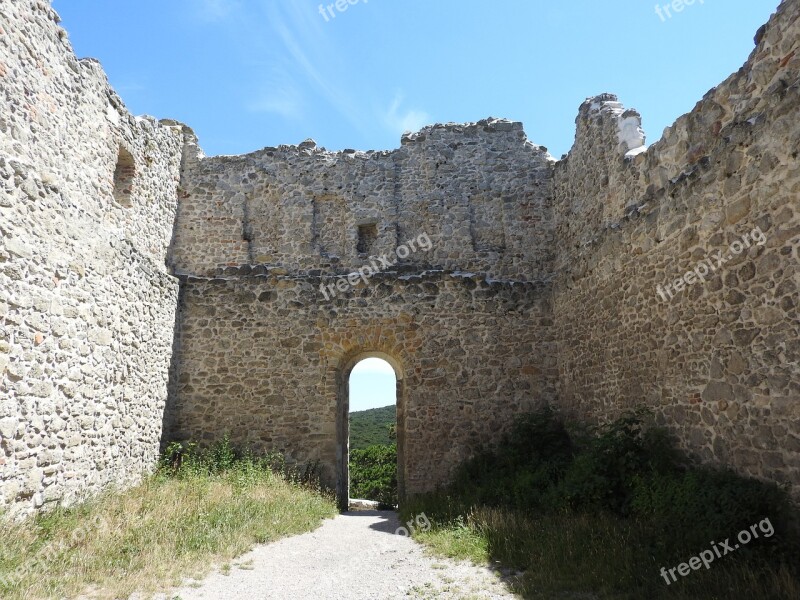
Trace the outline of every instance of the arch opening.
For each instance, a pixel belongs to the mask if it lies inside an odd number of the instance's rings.
[[[373,500],[385,504],[396,504],[403,498],[403,453],[404,443],[403,396],[403,370],[394,358],[379,352],[364,352],[345,361],[340,370],[337,419],[337,471],[336,494],[340,510],[349,509],[351,499]]]

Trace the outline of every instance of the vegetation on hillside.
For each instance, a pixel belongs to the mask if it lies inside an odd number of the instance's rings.
[[[350,450],[362,450],[374,445],[387,446],[394,443],[389,434],[389,426],[396,423],[396,405],[392,405],[384,407],[350,413]]]
[[[514,584],[525,598],[551,598],[569,594],[591,594],[584,597],[608,599],[674,598],[763,600],[800,597],[800,545],[796,510],[783,488],[726,471],[696,466],[675,449],[664,429],[645,427],[645,413],[632,413],[607,426],[594,429],[569,429],[549,410],[523,417],[496,451],[480,453],[461,467],[450,488],[417,498],[402,507],[403,521],[425,512],[434,529],[419,534],[419,539],[447,555],[501,564],[522,572]],[[714,548],[720,551],[708,565],[671,578],[669,571]],[[745,544],[738,544],[737,535],[752,530],[762,535]],[[726,554],[724,541],[741,546]]]
[[[0,521],[0,597],[11,600],[19,599],[75,597],[91,589],[93,598],[128,598],[133,592],[151,593],[180,583],[187,577],[201,577],[216,563],[228,569],[238,566],[233,560],[256,544],[315,529],[323,520],[337,514],[333,499],[320,494],[315,486],[313,469],[303,473],[287,469],[279,455],[261,456],[237,452],[226,439],[207,451],[198,451],[195,446],[171,446],[161,462],[158,472],[133,489],[110,492],[71,508],[61,508],[18,523]]]

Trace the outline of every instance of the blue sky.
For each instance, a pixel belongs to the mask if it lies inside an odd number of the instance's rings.
[[[523,120],[530,140],[548,147],[557,158],[571,147],[578,106],[586,97],[604,92],[617,93],[625,105],[642,111],[649,144],[659,139],[664,128],[690,109],[710,89],[740,67],[753,48],[753,36],[778,4],[778,0],[697,0],[678,13],[657,15],[655,0],[558,0],[504,0],[461,2],[448,0],[357,0],[341,13],[335,7],[321,15],[319,0],[138,0],[134,2],[98,2],[94,0],[53,0],[78,55],[100,58],[112,83],[134,113],[177,119],[194,127],[207,154],[245,153],[270,145],[298,143],[310,137],[329,149],[389,149],[398,147],[401,133],[434,122],[466,122],[492,116]]]
[[[377,358],[369,358],[358,363],[351,373],[350,382],[350,413],[389,405],[396,403],[396,379],[394,371],[387,362]]]

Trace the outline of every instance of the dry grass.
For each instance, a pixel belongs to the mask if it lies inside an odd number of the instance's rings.
[[[485,508],[473,511],[464,519],[434,527],[431,531],[415,533],[414,537],[436,554],[459,559],[469,559],[477,564],[500,565],[524,572],[514,580],[514,589],[525,598],[547,600],[554,598],[591,598],[595,600],[727,600],[731,598],[745,598],[749,600],[771,600],[800,598],[800,581],[788,565],[752,564],[734,555],[714,563],[711,569],[695,572],[668,587],[658,573],[661,566],[675,566],[671,563],[662,564],[647,552],[647,533],[639,524],[603,515],[562,515],[537,518],[506,510]]]
[[[303,487],[284,481],[280,476],[264,472],[256,474],[190,475],[181,478],[153,477],[138,487],[122,492],[113,492],[68,510],[63,509],[20,523],[0,523],[0,597],[12,600],[74,597],[80,595],[101,599],[126,598],[135,592],[148,594],[171,587],[190,577],[199,577],[208,572],[215,563],[224,563],[242,554],[256,544],[311,530],[336,513],[333,501]]]

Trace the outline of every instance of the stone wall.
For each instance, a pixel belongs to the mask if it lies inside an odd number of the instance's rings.
[[[426,319],[420,340],[424,361],[442,356],[443,365],[456,363],[445,349],[424,357],[424,350],[434,339],[445,339],[445,348],[466,350],[463,331],[482,330],[492,313],[468,303],[445,305],[461,317],[458,331],[440,328],[449,315],[415,295],[395,290],[399,274],[387,273],[378,294],[370,282],[360,294],[328,300],[315,290],[336,275],[345,275],[363,265],[371,254],[392,254],[405,240],[424,232],[435,241],[433,250],[402,261],[403,272],[435,290],[430,274],[467,272],[503,286],[530,285],[542,310],[521,320],[534,320],[534,338],[548,355],[530,357],[524,367],[539,378],[526,401],[517,395],[509,406],[501,381],[514,381],[515,369],[493,373],[464,371],[465,382],[485,380],[488,399],[506,424],[523,407],[551,401],[578,418],[611,419],[627,408],[646,403],[674,431],[682,445],[705,461],[727,463],[746,473],[791,482],[798,489],[796,1],[786,2],[770,25],[758,33],[758,47],[745,68],[708,94],[696,109],[665,132],[664,139],[646,148],[639,115],[609,94],[590,99],[579,110],[575,147],[556,165],[542,148],[528,143],[519,124],[487,119],[479,124],[434,126],[404,138],[399,151],[326,153],[311,141],[243,156],[206,159],[195,150],[184,171],[173,262],[179,273],[220,278],[213,290],[259,285],[246,293],[217,294],[214,309],[198,284],[188,283],[182,311],[181,381],[173,416],[177,437],[215,438],[220,414],[238,439],[275,444],[298,460],[321,459],[328,475],[344,476],[333,463],[342,460],[341,381],[352,356],[380,347],[366,335],[398,310]],[[406,430],[403,473],[409,493],[445,482],[454,465],[479,444],[496,440],[503,427],[483,427],[482,419],[465,419],[457,412],[431,420],[428,429],[399,425]],[[662,300],[657,292],[719,249],[741,242],[745,251],[710,273],[707,282]],[[427,381],[405,378],[401,414],[418,420],[417,407],[430,406]],[[524,356],[501,330],[513,321],[501,322],[495,343],[471,348],[465,357]],[[344,323],[359,342],[343,346],[330,360],[321,339]],[[441,380],[460,411],[461,380],[453,372]],[[379,350],[398,364],[416,365],[417,357],[398,349],[395,356],[381,346]],[[215,311],[222,311],[233,325],[220,331]],[[280,344],[280,330],[295,344],[290,352]],[[452,427],[471,431],[464,442]],[[370,236],[358,239],[361,227],[372,227]],[[276,278],[274,291],[262,278]]]
[[[155,463],[159,446],[173,340],[178,284],[166,271],[165,256],[172,234],[183,141],[182,127],[161,125],[151,118],[132,118],[111,88],[96,60],[76,60],[55,12],[44,2],[21,0],[0,4],[0,320],[0,511],[22,514],[56,500],[96,492],[111,483],[129,484]]]
[[[636,404],[649,405],[690,451],[705,461],[728,464],[748,474],[791,483],[800,492],[800,325],[798,314],[800,223],[800,114],[800,54],[800,1],[785,1],[769,24],[758,32],[756,48],[744,68],[707,94],[692,112],[682,117],[649,149],[637,148],[639,117],[607,95],[591,99],[580,108],[575,145],[567,158],[556,165],[554,213],[558,249],[553,303],[559,366],[559,403],[573,414],[605,420]],[[674,281],[697,268],[690,285]],[[732,259],[717,267],[716,253]],[[698,266],[709,257],[715,269]]]
[[[549,402],[578,417],[605,420],[634,405],[648,404],[689,450],[705,461],[727,464],[752,475],[790,482],[800,494],[800,345],[798,249],[800,238],[799,0],[785,0],[773,20],[757,33],[756,48],[744,68],[717,87],[648,149],[638,115],[606,93],[580,106],[574,147],[559,163],[527,139],[520,123],[494,119],[463,125],[435,125],[403,137],[400,149],[387,152],[327,152],[311,141],[235,157],[204,157],[192,132],[178,123],[130,116],[95,60],[76,59],[55,14],[43,0],[0,4],[0,509],[19,514],[116,483],[128,485],[154,464],[161,439],[215,440],[228,431],[235,441],[282,452],[297,466],[319,461],[325,482],[347,498],[347,375],[360,358],[380,355],[397,370],[401,485],[408,494],[428,490],[446,481],[456,465],[478,447],[496,442],[515,415]],[[409,240],[417,250],[399,254]]]
[[[229,271],[226,278],[184,278],[182,297],[181,360],[173,437],[208,442],[227,432],[239,444],[284,452],[292,464],[309,464],[319,459],[325,482],[333,488],[347,447],[347,393],[343,387],[358,359],[375,354],[392,362],[401,383],[398,395],[398,437],[404,464],[401,476],[409,493],[427,491],[446,481],[455,466],[475,448],[495,441],[517,415],[554,400],[555,354],[549,339],[550,315],[547,284],[487,282],[482,276],[448,272],[384,272],[327,303],[318,290],[330,277],[284,276],[262,268],[246,268],[239,274]]]

